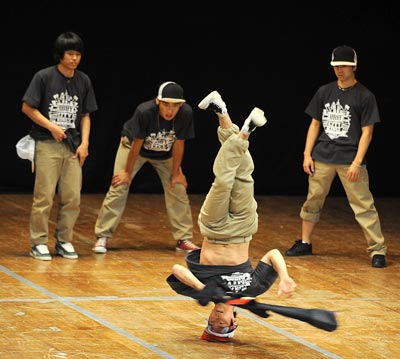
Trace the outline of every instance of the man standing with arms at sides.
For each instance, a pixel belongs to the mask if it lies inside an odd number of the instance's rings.
[[[295,241],[294,245],[285,252],[286,256],[303,256],[312,254],[312,246],[311,239],[315,226],[319,221],[323,206],[335,176],[338,175],[344,188],[350,205],[367,241],[367,252],[372,261],[372,267],[379,268],[386,267],[386,255],[387,249],[382,232],[379,218],[369,186],[369,179],[366,163],[366,156],[373,134],[374,124],[381,122],[375,95],[356,79],[355,72],[357,68],[357,56],[355,50],[348,46],[338,46],[333,50],[331,61],[337,80],[320,87],[307,107],[306,112],[312,119],[308,130],[304,152],[303,170],[309,175],[309,188],[307,198],[301,209],[300,216],[302,220],[302,238]]]
[[[54,55],[57,65],[40,70],[35,74],[22,99],[22,112],[34,122],[30,134],[35,140],[36,144],[34,161],[35,173],[35,181],[31,214],[30,219],[30,240],[32,248],[30,254],[34,258],[41,260],[52,260],[47,244],[49,239],[49,218],[53,203],[54,196],[57,188],[60,199],[55,232],[56,243],[55,247],[56,253],[67,259],[77,259],[78,255],[72,245],[73,237],[73,229],[80,212],[80,206],[82,179],[82,167],[88,155],[89,137],[91,124],[90,113],[98,110],[91,81],[87,75],[77,69],[83,54],[83,41],[76,33],[68,31],[61,34],[56,39],[54,47]],[[73,129],[80,140],[73,149],[68,144],[70,137],[66,135]]]

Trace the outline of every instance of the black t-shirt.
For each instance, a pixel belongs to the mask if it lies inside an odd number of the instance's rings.
[[[349,164],[353,161],[357,151],[362,131],[362,127],[380,122],[379,112],[375,96],[365,86],[358,82],[352,88],[345,90],[339,89],[336,81],[330,83],[320,87],[310,102],[305,111],[308,115],[322,123],[321,132],[312,151],[312,156],[314,160],[330,163],[343,164]]]
[[[250,259],[243,263],[238,265],[205,265],[199,263],[201,250],[202,249],[189,252],[186,257],[186,262],[189,269],[202,283],[206,284],[213,280],[223,283],[230,290],[226,293],[240,293],[247,296],[255,297],[267,291],[272,285],[278,276],[277,272],[270,266],[264,262],[260,261],[255,269],[253,269]],[[181,282],[172,274],[167,278],[167,282],[173,290],[179,294],[195,298],[198,291]]]
[[[75,128],[79,130],[82,114],[93,112],[97,110],[97,105],[92,85],[88,75],[76,69],[73,78],[67,78],[58,70],[57,66],[52,66],[47,68],[40,70],[34,75],[23,97],[22,101],[37,109],[47,118],[64,129]],[[30,134],[36,140],[40,140],[53,138],[50,131],[34,123]]]
[[[166,159],[172,157],[172,148],[176,139],[185,140],[194,138],[195,134],[194,131],[193,110],[189,104],[184,103],[173,120],[169,121],[163,119],[159,114],[159,108],[155,100],[154,99],[141,103],[137,108],[132,117],[124,123],[121,135],[128,137],[131,142],[136,138],[145,140],[140,152],[141,156],[154,159]]]

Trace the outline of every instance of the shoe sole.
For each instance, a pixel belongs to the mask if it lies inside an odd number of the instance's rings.
[[[312,255],[312,253],[300,254],[291,254],[285,253],[285,256],[293,257],[306,256]]]
[[[209,104],[209,98],[215,97],[214,96],[214,95],[218,96],[219,95],[217,91],[213,91],[202,100],[198,105],[199,108],[205,110],[206,110]]]
[[[95,248],[92,248],[92,251],[99,254],[103,254],[107,252],[107,249],[104,247],[101,248],[99,247]]]
[[[376,263],[372,263],[372,267],[375,268],[385,268],[387,266],[386,263],[378,263],[374,262]]]
[[[261,127],[265,125],[267,121],[267,120],[264,114],[264,111],[256,107],[252,112],[257,115],[255,115],[253,119],[253,117],[251,117],[253,122],[257,127]]]
[[[75,255],[67,254],[59,252],[56,253],[64,258],[69,259],[78,259],[78,255],[77,254]]]
[[[190,252],[196,250],[198,249],[191,249],[186,250],[186,249],[175,248],[176,251],[179,252]],[[197,248],[199,249],[201,248]]]
[[[35,254],[31,253],[30,254],[30,255],[32,258],[44,261],[51,261],[52,259],[52,257],[50,256],[36,256]]]
[[[373,263],[372,267],[375,268],[384,268],[387,266],[385,265],[374,265]]]

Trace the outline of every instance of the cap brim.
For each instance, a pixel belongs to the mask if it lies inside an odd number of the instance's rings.
[[[208,331],[204,330],[202,336],[201,334],[201,339],[204,340],[211,342],[224,342],[224,343],[233,341],[233,337],[225,337],[217,336],[207,332]]]
[[[358,65],[354,62],[344,61],[331,61],[331,66],[355,66]]]
[[[173,103],[183,103],[187,101],[183,99],[169,98],[163,98],[157,97],[159,101],[161,101]]]

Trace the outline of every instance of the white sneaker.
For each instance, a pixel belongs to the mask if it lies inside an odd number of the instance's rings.
[[[96,253],[105,253],[107,252],[107,248],[106,247],[108,238],[104,237],[100,237],[96,242],[93,248],[91,249]]]
[[[53,260],[52,259],[48,247],[46,244],[39,244],[33,246],[30,252],[30,256],[36,259],[47,261]]]
[[[76,259],[78,258],[78,254],[76,253],[74,248],[72,244],[70,242],[66,243],[58,242],[57,240],[55,247],[56,252],[61,256],[65,258],[72,259]]]
[[[267,121],[266,117],[264,115],[264,111],[256,107],[255,107],[245,121],[241,129],[243,133],[249,134],[254,131],[257,127],[261,127],[265,125]]]
[[[208,110],[224,115],[227,113],[227,108],[225,103],[222,99],[221,95],[216,91],[213,91],[202,100],[198,105],[199,108],[204,110]]]

